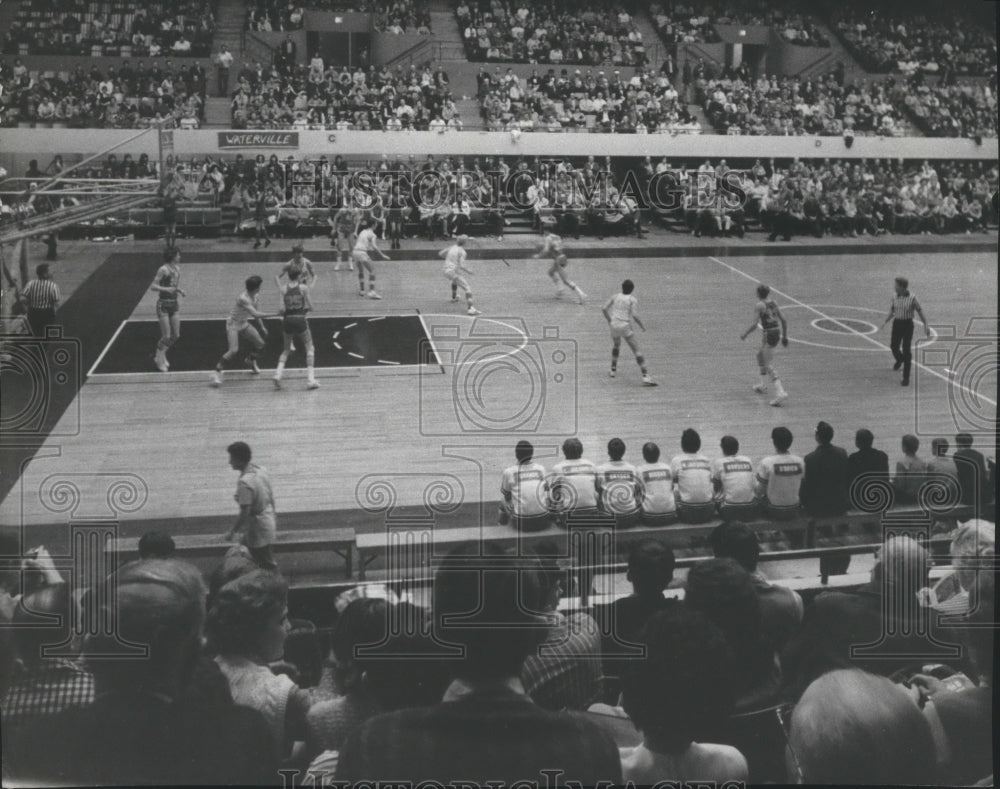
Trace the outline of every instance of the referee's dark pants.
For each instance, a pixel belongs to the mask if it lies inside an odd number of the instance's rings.
[[[35,337],[45,337],[45,326],[56,325],[55,314],[55,309],[51,307],[43,308],[31,308],[29,307],[27,311],[27,319],[31,329],[32,333]]]
[[[914,329],[914,323],[912,319],[894,319],[892,326],[890,348],[897,365],[901,363],[903,368],[903,381],[908,383],[910,375],[912,356],[911,348]]]

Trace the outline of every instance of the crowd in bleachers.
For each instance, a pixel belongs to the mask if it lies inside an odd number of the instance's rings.
[[[432,70],[430,66],[389,69],[372,67],[368,69],[324,67],[323,59],[315,55],[307,66],[275,66],[269,69],[247,67],[240,72],[232,103],[232,126],[238,129],[285,129],[290,128],[380,130],[456,130],[461,128],[461,121],[450,90],[447,73],[442,69]]]
[[[201,64],[174,66],[170,60],[137,61],[134,66],[127,59],[117,68],[99,69],[96,65],[89,70],[78,65],[73,71],[32,73],[18,59],[11,65],[0,60],[0,79],[4,101],[0,105],[1,126],[16,126],[21,124],[75,128],[141,128],[156,124],[194,128],[203,120],[207,76]]]
[[[866,429],[858,432],[853,455],[834,445],[832,427],[820,422],[814,449],[803,457],[790,454],[791,433],[781,426],[772,431],[776,454],[755,465],[727,435],[715,460],[701,453],[695,430],[684,431],[678,456],[663,463],[654,444],[643,446],[644,463],[633,467],[619,438],[608,443],[609,461],[586,461],[580,441],[570,439],[551,474],[533,461],[531,444],[521,442],[500,486],[513,524],[531,528],[529,504],[555,500],[569,523],[585,510],[608,506],[616,518],[632,591],[583,608],[565,600],[573,586],[592,582],[574,554],[544,539],[508,552],[495,541],[459,543],[440,559],[426,602],[379,583],[350,588],[328,603],[332,629],[324,632],[291,609],[288,582],[261,548],[235,544],[207,577],[179,558],[170,535],[147,532],[139,542],[139,559],[116,568],[107,578],[63,578],[43,545],[0,576],[0,619],[18,627],[0,629],[0,679],[5,781],[98,785],[271,783],[297,775],[300,782],[377,780],[499,782],[558,780],[643,785],[688,779],[823,784],[971,784],[992,779],[992,705],[995,525],[981,515],[963,523],[938,520],[951,566],[937,569],[927,536],[867,534],[881,548],[868,580],[809,599],[760,569],[760,525],[739,498],[761,492],[779,530],[796,518],[791,498],[813,516],[845,514],[854,481],[891,480],[900,503],[913,482],[950,477],[963,503],[982,495],[990,472],[965,435],[956,435],[957,451],[936,440],[931,468],[920,465],[909,435],[894,475]],[[673,503],[682,519],[706,524],[707,551],[679,578],[668,519],[629,541],[626,506],[662,518]],[[239,482],[250,504],[268,488],[266,471],[255,465]],[[21,556],[16,539],[4,537],[4,555]],[[74,648],[56,657],[40,647],[71,643]],[[715,520],[715,497],[736,509]]]
[[[406,33],[431,34],[431,16],[424,0],[314,0],[296,2],[289,0],[254,0],[248,8],[247,29],[258,31],[281,31],[299,29],[305,24],[305,9],[372,14],[373,31],[399,34]]]
[[[255,0],[247,6],[247,30],[265,32],[295,30],[302,28],[304,24],[305,12],[302,4],[289,0],[285,2],[278,0]]]
[[[595,2],[573,2],[567,0],[545,3],[529,0],[514,2],[506,0],[459,0],[456,13],[468,58],[472,61],[505,61],[523,63],[641,66],[647,61],[646,44],[629,11],[621,3],[610,6]]]
[[[11,55],[26,54],[143,57],[157,57],[163,55],[205,57],[210,54],[215,27],[217,0],[156,0],[136,6],[114,0],[103,0],[95,3],[88,0],[56,0],[50,3],[22,3],[15,18],[3,35],[3,53]]]
[[[994,32],[969,19],[960,11],[942,6],[929,15],[919,12],[904,15],[894,15],[867,8],[862,11],[848,7],[838,8],[833,26],[845,43],[868,70],[878,72],[922,73],[941,76],[946,83],[957,77],[996,75],[997,45]]]
[[[932,85],[916,77],[909,81],[903,102],[911,113],[917,126],[928,136],[976,138],[992,138],[998,135],[998,119],[995,78],[990,85],[976,83],[962,84],[947,84],[942,82]]]
[[[714,25],[772,26],[785,41],[802,46],[829,47],[829,42],[815,24],[808,9],[796,7],[791,3],[777,3],[740,0],[725,2],[692,5],[683,3],[666,5],[655,3],[650,6],[649,13],[659,34],[666,44],[673,45],[684,43],[713,43],[721,40]]]

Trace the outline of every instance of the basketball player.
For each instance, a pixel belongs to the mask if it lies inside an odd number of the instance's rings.
[[[276,389],[281,389],[281,380],[288,356],[295,349],[294,340],[300,340],[305,349],[308,375],[306,388],[310,390],[318,389],[319,385],[314,376],[314,346],[306,314],[313,309],[309,295],[308,286],[301,281],[301,269],[293,268],[287,272],[288,282],[282,284],[280,276],[275,278],[276,284],[282,299],[283,306],[282,311],[283,345],[273,380]]]
[[[302,244],[297,244],[292,247],[293,257],[283,267],[281,271],[281,276],[289,276],[293,270],[298,272],[299,280],[302,285],[309,286],[314,286],[316,282],[316,275],[312,264],[309,259],[304,257],[304,248]]]
[[[762,331],[762,342],[757,357],[761,381],[753,386],[754,391],[762,394],[767,392],[768,387],[767,380],[769,375],[775,386],[776,397],[769,402],[771,406],[779,407],[789,397],[772,365],[774,349],[780,340],[783,347],[788,346],[787,329],[787,322],[773,299],[769,298],[770,288],[762,284],[757,286],[756,292],[759,299],[755,307],[753,322],[741,336],[741,340],[745,340],[759,325]]]
[[[359,296],[374,299],[382,299],[381,295],[375,290],[375,274],[372,264],[370,253],[374,252],[379,254],[384,260],[390,260],[389,256],[377,247],[376,237],[369,221],[362,221],[359,226],[360,230],[357,237],[352,254],[353,262],[357,264],[359,284]],[[367,271],[369,282],[369,291],[365,293],[365,275]]]
[[[538,258],[547,255],[552,255],[552,264],[547,273],[554,283],[557,290],[557,297],[561,296],[562,290],[564,285],[577,294],[578,303],[583,304],[587,295],[574,283],[568,279],[565,270],[568,261],[565,252],[562,247],[562,240],[560,236],[550,233],[546,233],[543,238],[542,246],[533,257]]]
[[[245,291],[238,296],[226,323],[228,350],[223,354],[211,376],[210,382],[213,387],[221,386],[224,367],[238,353],[240,338],[245,339],[251,343],[252,349],[246,359],[254,374],[259,374],[260,370],[256,362],[257,356],[264,347],[264,339],[268,333],[262,319],[274,316],[258,311],[257,306],[263,280],[260,276],[254,275],[245,280]],[[252,326],[251,321],[256,321],[257,327]]]
[[[260,248],[261,244],[261,238],[264,237],[264,244],[265,248],[271,245],[271,239],[268,230],[268,196],[267,189],[262,185],[258,185],[252,195],[254,211],[255,242],[253,248],[255,250]]]
[[[445,277],[451,281],[451,298],[453,302],[458,301],[457,291],[460,286],[463,290],[468,304],[467,314],[472,315],[482,314],[474,307],[471,289],[463,274],[472,274],[470,270],[465,267],[466,255],[465,245],[468,240],[468,235],[459,235],[453,245],[442,250],[437,254],[445,260],[443,271]]]
[[[151,290],[158,293],[156,310],[161,332],[154,357],[157,368],[163,372],[169,371],[169,363],[166,357],[166,351],[179,340],[180,333],[179,298],[187,295],[179,286],[180,274],[178,265],[181,257],[180,250],[174,246],[168,246],[164,252],[164,264],[158,269]]]
[[[613,343],[610,377],[616,376],[621,340],[624,338],[634,354],[641,371],[643,386],[657,386],[648,373],[643,355],[641,353],[631,325],[633,321],[645,333],[645,327],[636,313],[637,300],[633,293],[634,283],[627,279],[622,283],[622,292],[612,296],[601,310],[609,324]]]
[[[360,213],[353,207],[345,205],[334,214],[330,222],[332,227],[331,236],[331,246],[337,246],[337,262],[333,271],[341,271],[341,254],[348,265],[348,270],[353,271],[354,267],[350,250],[352,242],[357,234],[360,217]]]

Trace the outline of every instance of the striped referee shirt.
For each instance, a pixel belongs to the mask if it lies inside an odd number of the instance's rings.
[[[899,320],[908,320],[912,321],[916,310],[919,309],[919,305],[914,295],[908,291],[901,295],[895,295],[891,302],[891,309],[894,319]]]
[[[49,279],[34,279],[29,282],[22,291],[22,295],[30,309],[53,309],[60,299],[60,292],[55,282]]]

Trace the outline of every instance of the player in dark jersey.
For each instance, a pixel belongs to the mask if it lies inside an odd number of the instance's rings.
[[[174,246],[168,246],[164,252],[164,263],[157,271],[151,290],[158,293],[156,310],[161,332],[154,357],[157,368],[164,373],[169,370],[169,363],[166,357],[166,351],[176,343],[180,335],[179,298],[187,295],[179,286],[180,274],[178,266],[181,256],[180,250]]]
[[[404,212],[407,207],[407,203],[406,198],[401,195],[398,187],[394,187],[388,201],[388,221],[389,233],[391,241],[391,249],[401,249],[400,242],[402,235],[404,220]]]
[[[294,350],[294,340],[299,339],[306,350],[307,370],[307,389],[316,389],[320,386],[314,377],[314,346],[306,314],[313,309],[309,296],[308,286],[301,282],[301,269],[293,268],[287,271],[288,282],[283,284],[280,276],[275,278],[277,286],[282,298],[282,322],[284,346],[279,358],[273,381],[276,389],[281,389],[281,381],[288,355]]]
[[[766,393],[768,388],[768,375],[775,386],[776,397],[770,401],[770,405],[778,407],[787,399],[788,395],[772,365],[774,349],[780,341],[783,347],[788,346],[787,323],[774,300],[769,298],[770,288],[762,284],[755,289],[759,300],[756,305],[752,324],[741,335],[741,340],[745,340],[759,325],[762,331],[762,342],[757,354],[761,382],[753,386],[754,392]]]
[[[255,191],[251,196],[254,208],[255,242],[253,249],[259,249],[261,245],[261,239],[263,236],[265,248],[271,245],[271,239],[268,230],[268,198],[267,189],[262,185],[258,184]]]

